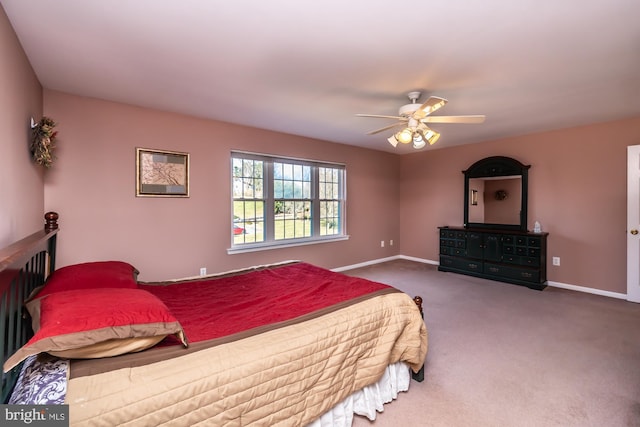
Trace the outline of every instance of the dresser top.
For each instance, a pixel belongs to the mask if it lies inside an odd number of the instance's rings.
[[[488,228],[477,228],[457,226],[441,226],[437,229],[444,230],[464,231],[471,232],[475,232],[497,234],[521,235],[530,236],[546,236],[550,233],[546,232],[535,233],[527,231],[515,230],[494,229]]]

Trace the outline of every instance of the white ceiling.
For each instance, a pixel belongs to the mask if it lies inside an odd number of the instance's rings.
[[[391,120],[355,117],[356,113],[395,115],[401,105],[408,103],[407,92],[420,89],[424,94],[445,97],[450,102],[433,115],[486,114],[485,124],[432,124],[443,136],[427,150],[640,115],[640,0],[431,0],[325,0],[321,1],[281,0],[262,1],[252,0],[0,0],[40,81],[45,88],[246,125],[401,154],[415,151],[409,146],[392,147],[386,140],[392,131],[370,136],[365,132],[391,124]]]

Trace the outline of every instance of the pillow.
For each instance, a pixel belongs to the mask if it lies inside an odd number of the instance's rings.
[[[27,308],[33,317],[38,320],[40,328],[31,339],[4,363],[4,372],[10,370],[30,355],[43,352],[67,358],[94,358],[114,356],[130,352],[141,351],[154,345],[170,334],[175,334],[186,348],[186,338],[179,322],[162,301],[152,294],[142,289],[114,288],[97,288],[56,292],[29,302]]]
[[[32,298],[38,298],[52,293],[79,289],[102,288],[136,288],[138,270],[130,264],[122,261],[98,261],[71,265],[63,267],[53,272],[47,279],[44,285],[36,290],[33,294]]]

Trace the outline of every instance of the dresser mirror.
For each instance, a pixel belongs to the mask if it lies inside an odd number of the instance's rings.
[[[464,227],[469,228],[484,228],[527,231],[528,170],[530,166],[508,157],[494,156],[480,160],[463,172],[465,177],[464,192]]]

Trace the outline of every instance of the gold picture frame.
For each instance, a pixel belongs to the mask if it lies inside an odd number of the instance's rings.
[[[136,197],[189,197],[189,153],[171,151],[140,148],[136,148]]]

